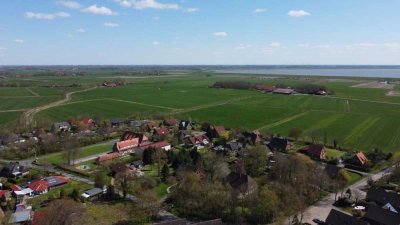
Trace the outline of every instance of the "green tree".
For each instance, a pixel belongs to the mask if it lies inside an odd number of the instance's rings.
[[[170,174],[169,168],[167,164],[164,164],[164,165],[161,171],[161,180],[162,182],[166,182]]]
[[[298,139],[301,135],[303,131],[303,129],[298,127],[294,127],[296,128],[292,128],[289,132],[289,137],[291,137],[295,139],[297,141]]]
[[[106,174],[105,176],[104,172],[100,171],[96,173],[95,180],[95,184],[94,186],[98,188],[103,188],[106,184]]]
[[[246,169],[247,173],[251,176],[259,176],[263,174],[266,170],[268,161],[268,150],[266,146],[263,146],[259,145],[247,150],[246,154],[244,157],[244,162]]]
[[[73,200],[78,201],[79,199],[79,190],[75,188],[74,188],[70,195],[70,196]]]

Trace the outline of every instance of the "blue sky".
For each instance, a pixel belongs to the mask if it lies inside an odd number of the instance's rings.
[[[81,0],[2,0],[0,4],[0,65],[48,65],[71,64],[216,64],[400,64],[400,0],[338,0],[334,1],[322,0],[105,0],[101,1]]]

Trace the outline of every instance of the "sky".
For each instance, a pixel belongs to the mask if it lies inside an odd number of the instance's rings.
[[[316,65],[363,64],[386,65],[400,65],[400,0],[223,0],[56,0],[0,0],[0,65],[206,65],[222,64],[233,65],[277,65],[281,64]]]

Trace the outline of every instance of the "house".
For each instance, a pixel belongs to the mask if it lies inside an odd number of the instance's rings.
[[[179,130],[190,130],[194,127],[193,126],[192,122],[185,120],[181,120],[179,124]]]
[[[68,183],[69,181],[70,180],[66,177],[62,176],[51,176],[44,178],[44,180],[49,188],[49,189],[52,188],[62,186]]]
[[[23,188],[18,185],[12,185],[10,188],[13,194],[17,199],[18,200],[20,200],[24,198],[24,196],[32,196],[34,195],[33,190],[28,187],[27,188]]]
[[[198,133],[194,133],[193,135],[186,138],[186,144],[191,145],[194,147],[201,148],[205,146],[209,146],[210,145],[210,141],[206,135],[204,133],[200,132]]]
[[[180,130],[177,135],[178,139],[181,141],[182,141],[191,135],[191,132],[186,130]]]
[[[125,121],[124,119],[118,118],[114,118],[112,119],[111,120],[111,125],[112,127],[116,127],[124,125]]]
[[[82,198],[90,200],[96,198],[97,196],[97,198],[101,196],[101,195],[105,193],[105,190],[104,190],[100,188],[93,188],[88,190],[87,190],[82,194],[81,195]]]
[[[99,164],[106,161],[113,160],[119,158],[123,156],[123,154],[118,152],[110,152],[112,153],[107,153],[100,156],[96,158],[96,163]]]
[[[52,133],[67,132],[69,132],[71,129],[71,125],[67,122],[58,122],[53,124],[51,129]]]
[[[369,161],[363,152],[357,152],[352,158],[345,160],[345,163],[359,167],[365,167],[363,168],[369,167]]]
[[[32,190],[34,195],[40,195],[48,192],[49,188],[49,187],[47,183],[44,179],[40,179],[42,180],[39,180],[28,183],[28,187]]]
[[[29,169],[26,167],[20,165],[19,162],[11,162],[9,163],[5,167],[4,166],[0,172],[0,176],[2,176],[8,178],[12,178],[24,176],[28,174],[29,174]]]
[[[130,131],[125,131],[122,136],[121,135],[120,141],[123,141],[130,140],[138,138],[140,143],[144,141],[148,141],[148,137],[147,136],[143,134]]]
[[[369,223],[360,219],[347,214],[346,214],[332,208],[325,222],[326,225],[370,225]]]
[[[257,85],[256,84],[255,89],[263,92],[273,92],[275,90],[275,86],[271,85]]]
[[[167,151],[171,150],[171,144],[166,141],[159,141],[161,142],[151,143],[152,142],[142,143],[144,144],[140,145],[140,149],[144,151],[145,150],[151,148],[159,149],[163,149],[163,150]]]
[[[153,130],[154,134],[161,136],[165,136],[169,134],[169,129],[165,127],[155,127]]]
[[[295,93],[294,89],[284,88],[278,88],[274,90],[273,93],[276,94],[291,95]]]
[[[159,124],[155,122],[148,122],[146,126],[147,126],[147,130],[148,132],[152,132],[154,129],[159,127]]]
[[[163,124],[166,126],[171,126],[169,127],[173,126],[177,126],[178,124],[178,120],[174,118],[170,117],[172,118],[168,118],[163,121]]]
[[[204,123],[202,126],[202,130],[205,132],[210,139],[222,137],[226,137],[227,136],[227,132],[225,128],[222,126],[214,126],[208,123]]]
[[[26,225],[31,224],[31,223],[33,216],[33,212],[31,208],[32,207],[26,207],[25,209],[16,211],[11,215],[9,220],[9,224],[18,225]]]
[[[400,223],[400,214],[393,212],[389,210],[385,209],[375,206],[369,206],[363,218],[364,220],[369,222],[372,225],[399,225]]]
[[[244,139],[248,142],[252,143],[253,145],[259,143],[261,140],[260,133],[259,131],[255,131],[251,132],[245,131],[246,132],[242,132],[242,135]]]
[[[239,197],[239,198],[245,196],[254,192],[257,190],[257,183],[249,176],[245,174],[233,172],[231,172],[226,178],[227,181],[234,190]]]
[[[9,190],[0,190],[0,200],[3,196],[7,199],[9,199],[11,195]]]
[[[135,138],[130,140],[120,141],[116,142],[113,148],[114,152],[124,153],[132,152],[134,149],[135,148],[139,146],[139,142],[140,142],[139,138]]]
[[[79,121],[79,122],[85,129],[89,129],[91,125],[95,124],[94,123],[93,119],[92,119],[88,117],[82,117]]]
[[[291,149],[291,144],[289,140],[284,138],[277,137],[273,137],[275,138],[272,138],[268,145],[271,151],[283,151],[283,152],[287,151]]]
[[[325,146],[321,144],[310,144],[303,149],[309,157],[313,159],[324,160],[325,158],[326,151],[325,150]]]
[[[372,188],[368,190],[366,198],[366,201],[373,202],[375,202],[378,206],[383,207],[390,208],[394,208],[396,212],[400,212],[400,194],[398,194],[394,192],[390,192],[385,190],[381,188]]]
[[[20,137],[16,134],[10,134],[6,135],[0,136],[0,145],[7,145],[13,143],[14,143],[19,140]]]

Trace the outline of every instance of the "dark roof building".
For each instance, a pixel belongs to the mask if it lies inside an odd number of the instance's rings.
[[[0,170],[0,175],[5,177],[10,178],[22,176],[28,173],[30,173],[29,172],[28,168],[25,167],[20,165],[18,162],[10,162],[9,164],[2,168],[1,172]]]
[[[326,225],[371,225],[367,222],[362,220],[347,214],[346,214],[334,209],[332,209],[329,214],[325,222],[326,222]]]
[[[363,219],[367,221],[372,225],[399,225],[400,223],[400,214],[392,212],[392,211],[378,207],[374,206],[370,206],[367,210],[363,218]]]
[[[388,204],[388,203],[398,211],[400,211],[400,195],[394,192],[389,192],[385,190],[380,188],[376,189],[377,188],[371,188],[367,193],[366,200],[369,201],[375,202],[377,205],[382,207]]]
[[[291,145],[288,139],[278,137],[274,137],[270,142],[268,145],[268,146],[272,151],[276,150],[281,151],[286,151],[290,149],[291,147]]]
[[[314,159],[318,159],[321,160],[325,159],[325,149],[324,145],[320,144],[311,144],[307,146],[303,149],[305,150],[307,155]]]

